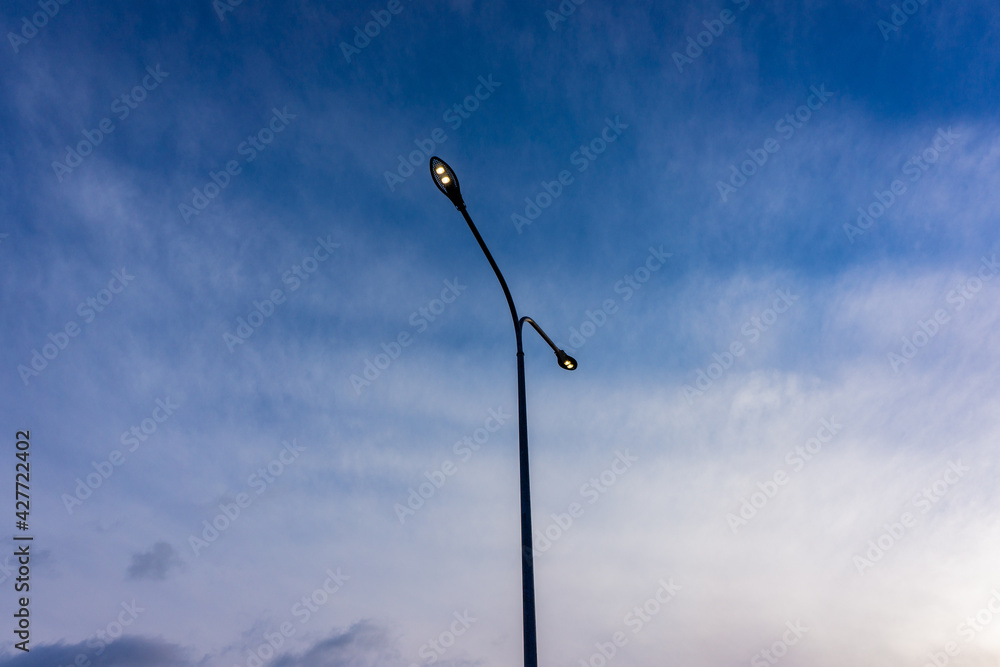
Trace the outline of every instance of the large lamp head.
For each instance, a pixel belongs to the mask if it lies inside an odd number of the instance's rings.
[[[557,350],[557,358],[560,366],[567,370],[575,370],[577,367],[577,361],[572,357],[568,355],[562,350]]]
[[[464,207],[464,202],[461,194],[458,180],[454,172],[449,165],[438,157],[434,156],[430,158],[430,171],[436,185],[452,202],[458,208]]]

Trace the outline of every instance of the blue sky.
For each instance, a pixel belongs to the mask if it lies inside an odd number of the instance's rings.
[[[998,371],[1000,144],[997,133],[1000,20],[990,2],[769,2],[746,0],[700,3],[419,3],[103,2],[13,0],[4,4],[0,110],[0,353],[5,497],[13,498],[16,431],[31,431],[31,652],[14,648],[13,545],[0,558],[5,626],[0,665],[318,666],[502,665],[521,661],[515,344],[503,295],[466,224],[429,178],[427,158],[438,154],[456,169],[469,210],[505,274],[518,307],[580,361],[566,374],[534,333],[525,334],[540,663],[556,665],[995,665],[1000,658]],[[1,536],[17,534],[12,510]]]

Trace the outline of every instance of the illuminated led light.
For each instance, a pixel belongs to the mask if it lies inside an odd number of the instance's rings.
[[[575,359],[567,354],[563,350],[558,350],[557,355],[560,365],[567,370],[575,370],[577,367],[577,363]]]
[[[442,193],[457,207],[462,207],[464,204],[460,190],[460,183],[458,177],[448,164],[436,156],[432,156],[429,163],[429,167],[432,178],[435,184]]]

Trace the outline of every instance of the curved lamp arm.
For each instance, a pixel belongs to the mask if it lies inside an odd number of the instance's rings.
[[[545,333],[535,321],[529,317],[525,316],[519,320],[519,329],[527,321],[539,334],[556,354],[559,365],[567,370],[575,370],[578,364],[575,359],[567,354],[561,349],[557,347],[554,343]]]
[[[429,162],[431,174],[435,183],[441,192],[446,195],[462,214],[494,271],[502,288],[510,310],[517,338],[518,350],[520,355],[522,326],[524,322],[530,323],[552,349],[555,353],[560,366],[568,370],[576,370],[577,361],[557,347],[533,319],[528,317],[518,318],[516,308],[507,284],[499,268],[468,212],[460,190],[460,186],[456,175],[449,165],[437,156],[432,156]]]
[[[449,165],[439,158],[435,156],[430,158],[430,170],[435,183],[439,189],[443,192],[462,214],[494,271],[504,292],[512,317],[515,330],[518,330],[518,318],[515,306],[508,286],[498,266],[467,211],[466,206],[462,197],[457,177]]]

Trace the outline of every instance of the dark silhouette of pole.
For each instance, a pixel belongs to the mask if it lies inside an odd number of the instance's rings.
[[[437,186],[452,202],[463,216],[494,271],[502,288],[510,310],[515,331],[516,345],[518,396],[521,534],[524,667],[537,667],[537,647],[531,518],[524,359],[522,340],[523,322],[529,322],[554,351],[561,366],[568,370],[574,370],[577,365],[576,361],[555,345],[534,320],[528,317],[518,318],[515,305],[504,277],[469,214],[460,192],[457,178],[451,168],[439,158],[433,156],[430,161],[431,174]]]
[[[517,347],[517,366],[519,429],[520,506],[521,516],[522,589],[523,623],[523,635],[525,667],[537,667],[537,649],[532,539],[528,450],[524,358],[522,343],[522,321],[518,320],[515,326]]]

